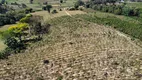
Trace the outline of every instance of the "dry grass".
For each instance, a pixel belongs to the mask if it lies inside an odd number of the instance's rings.
[[[132,79],[136,80],[141,79],[142,72],[142,68],[141,64],[142,60],[140,56],[142,55],[142,48],[141,48],[133,43],[129,40],[127,40],[124,36],[120,36],[116,30],[111,29],[104,26],[91,23],[79,19],[75,19],[70,17],[64,17],[60,18],[52,19],[52,25],[51,30],[49,35],[45,36],[43,41],[34,45],[30,47],[23,53],[10,56],[8,60],[1,60],[0,63],[0,79],[3,80],[58,80],[99,80],[121,80],[123,79],[128,80]],[[42,60],[49,60],[49,64],[44,64]]]
[[[35,15],[38,15],[43,16],[45,20],[47,20],[57,17],[59,17],[67,15],[65,11],[64,12],[64,8],[63,11],[58,11],[58,13],[54,14],[50,14],[46,11],[41,11],[33,13],[31,14]],[[67,11],[70,15],[83,14],[85,14],[85,12],[77,10],[78,11]]]
[[[7,46],[3,43],[4,42],[0,40],[0,51],[5,49],[6,47]]]
[[[14,25],[16,24],[8,24],[10,25],[5,25],[1,27],[0,26],[0,31],[4,31],[8,29],[10,26]]]
[[[78,10],[74,11],[67,11],[68,13],[72,15],[81,14],[87,14],[85,12]]]

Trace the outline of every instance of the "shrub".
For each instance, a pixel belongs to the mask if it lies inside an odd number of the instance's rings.
[[[85,8],[90,8],[90,4],[88,3],[86,3],[85,6]]]
[[[9,48],[14,50],[15,49],[18,47],[18,41],[14,38],[9,37],[9,39],[8,37],[5,41],[5,43]]]
[[[139,16],[140,14],[140,10],[137,8],[133,8],[132,12],[132,16]]]
[[[8,32],[13,36],[11,37],[15,37],[19,39],[21,43],[22,39],[21,38],[24,33],[24,31],[28,29],[28,24],[26,23],[19,23],[15,25],[8,28]]]
[[[131,9],[128,7],[123,7],[122,10],[122,14],[126,16],[129,16]]]
[[[52,7],[52,5],[45,5],[47,6],[43,6],[42,9],[43,10],[47,10],[50,14],[50,11]]]
[[[98,5],[97,8],[97,10],[101,11],[102,10],[102,6],[100,5]]]
[[[118,9],[116,9],[114,10],[114,14],[119,15],[121,15],[122,11],[119,7]]]
[[[33,16],[31,14],[27,14],[26,17],[25,17],[21,19],[20,20],[21,23],[28,23],[30,18]]]
[[[71,11],[76,10],[76,9],[72,7],[67,10]]]
[[[74,7],[76,9],[78,9],[79,5],[75,4]]]
[[[34,10],[31,8],[26,8],[25,11],[26,14],[30,13]]]
[[[141,16],[140,11],[141,13],[141,10],[137,8],[133,8],[122,5],[106,5],[100,4],[102,5],[98,4],[97,5],[95,4],[92,5],[92,3],[89,4],[93,7],[90,7],[95,10],[99,10],[99,11],[113,13],[119,15],[132,16]]]
[[[11,52],[12,54],[12,50],[10,48],[6,48],[6,49],[0,52],[0,59],[7,59],[10,54]]]
[[[58,13],[57,10],[53,10],[51,13],[53,14]]]
[[[18,14],[14,16],[16,20],[17,21],[26,16],[25,15],[24,13],[16,13]]]
[[[97,5],[93,5],[92,8],[95,10],[97,10]]]
[[[51,7],[52,9],[52,5],[46,5],[46,9],[50,14]]]
[[[8,28],[9,31],[21,31],[29,29],[28,28],[28,24],[26,23],[19,23],[15,25]]]
[[[105,5],[103,6],[102,7],[102,11],[104,12],[108,12],[109,8],[109,7]]]
[[[78,9],[82,11],[83,9],[84,11],[84,7],[83,6],[79,6],[79,8]]]
[[[78,2],[75,2],[74,7],[76,9],[78,9],[80,5],[81,6],[84,5],[84,2],[80,0],[76,1]]]
[[[109,6],[109,8],[108,12],[110,13],[114,13],[115,8],[114,10],[115,7],[113,6]]]
[[[0,17],[0,26],[2,26],[6,24],[13,24],[17,21],[18,21],[25,16],[25,14],[21,12],[9,12],[5,14],[1,14]]]
[[[14,37],[10,37],[6,39],[4,43],[7,45],[8,49],[10,49],[10,50],[15,52],[13,53],[16,53],[20,51],[21,50],[25,49],[25,47],[24,43],[20,42],[15,38]],[[9,53],[10,53],[10,52],[9,51]]]
[[[43,5],[42,10],[46,10],[46,6],[44,6]]]
[[[38,36],[38,39],[42,38],[42,35],[48,32],[48,30],[50,26],[49,24],[45,23],[44,24],[43,17],[41,16],[33,16],[30,20],[30,24],[29,22],[30,28],[30,32],[29,30],[30,34],[32,34]]]
[[[59,10],[60,11],[62,11],[61,7]]]
[[[32,14],[27,14],[26,17],[32,17]]]

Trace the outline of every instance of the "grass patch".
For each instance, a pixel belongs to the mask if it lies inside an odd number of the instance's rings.
[[[112,26],[114,28],[122,32],[131,36],[135,38],[137,38],[141,40],[142,40],[142,34],[141,36],[142,32],[142,25],[137,23],[132,23],[128,21],[125,21],[113,16],[101,17],[96,16],[95,14],[93,15],[88,15],[84,14],[86,15],[76,15],[75,17],[81,18],[88,21],[100,24]]]
[[[4,50],[6,47],[6,45],[2,42],[4,41],[0,40],[0,51]]]

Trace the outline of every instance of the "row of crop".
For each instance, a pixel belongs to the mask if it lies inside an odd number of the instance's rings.
[[[124,21],[118,18],[114,17],[109,17],[111,16],[104,18],[99,18],[101,17],[86,15],[87,14],[83,15],[78,15],[74,17],[78,17],[88,21],[100,24],[108,25],[113,27],[122,32],[131,36],[135,38],[137,38],[141,40],[142,40],[142,25],[141,24],[133,23],[126,21]]]
[[[92,9],[104,12],[113,13],[119,15],[132,16],[139,16],[140,14],[140,9],[132,7],[130,7],[119,5],[94,5],[93,4]]]

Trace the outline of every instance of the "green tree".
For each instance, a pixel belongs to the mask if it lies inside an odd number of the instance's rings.
[[[84,2],[80,0],[79,0],[74,4],[74,8],[78,9],[78,7],[84,5]]]
[[[63,3],[63,0],[60,0],[60,3]]]
[[[1,0],[1,4],[5,4],[5,0]]]
[[[30,28],[29,32],[34,35],[37,35],[39,39],[40,38],[41,38],[43,34],[47,33],[49,29],[49,27],[50,25],[46,23],[43,22],[43,17],[39,16],[34,16],[30,19],[29,23],[30,27],[29,30]]]
[[[33,0],[29,0],[31,5],[32,3],[33,5]]]
[[[5,44],[10,48],[14,50],[15,49],[18,47],[18,41],[14,38],[10,37],[5,40]]]
[[[52,9],[52,5],[46,5],[46,9],[50,14],[51,7]]]
[[[9,33],[14,37],[19,39],[21,43],[22,39],[22,35],[23,35],[25,30],[28,30],[28,24],[26,23],[20,23],[18,24],[17,24],[8,28]]]

